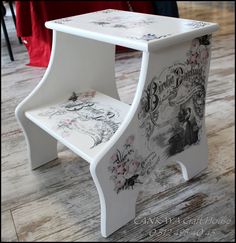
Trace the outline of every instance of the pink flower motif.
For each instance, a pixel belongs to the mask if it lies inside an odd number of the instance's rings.
[[[202,45],[200,46],[200,50],[199,57],[200,55],[200,60],[202,63],[206,63],[208,59],[209,55],[209,53],[206,47]]]
[[[129,168],[129,174],[135,174],[139,168],[140,164],[140,162],[136,160],[134,160],[130,163]]]
[[[132,165],[136,166],[138,168],[140,164],[140,162],[136,160],[134,160],[133,162],[132,160]]]
[[[114,175],[117,175],[117,166],[116,165],[112,165],[111,164],[110,169]]]
[[[126,177],[129,173],[129,167],[128,163],[125,167],[126,172],[125,172],[124,176]]]
[[[125,178],[122,176],[118,176],[115,181],[115,188],[116,190],[122,188],[124,186],[125,182]]]
[[[191,46],[191,51],[193,52],[197,52],[198,49],[200,45],[200,43],[199,38],[198,40],[197,38],[193,40]]]
[[[198,57],[197,53],[192,53],[192,55],[190,57],[190,64],[197,64],[198,58]]]
[[[118,164],[116,168],[116,171],[119,176],[121,174],[124,175],[126,171],[126,167],[124,163],[120,163],[122,164]]]
[[[65,125],[70,125],[72,123],[70,119],[65,119],[64,122]]]
[[[127,138],[126,143],[127,144],[133,144],[135,136],[134,138],[134,135],[131,135]]]

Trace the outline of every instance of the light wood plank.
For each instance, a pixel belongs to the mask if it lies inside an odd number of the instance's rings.
[[[15,229],[14,223],[12,217],[11,211],[9,210],[2,212],[1,217],[1,223],[2,221],[1,230],[1,242],[18,242],[18,240]]]

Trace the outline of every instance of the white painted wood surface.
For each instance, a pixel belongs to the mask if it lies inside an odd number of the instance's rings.
[[[101,147],[98,154],[86,152],[89,143],[87,138],[81,136],[85,145],[78,145],[84,148],[75,148],[75,136],[71,141],[63,139],[56,134],[53,126],[57,124],[42,120],[38,115],[42,110],[37,108],[52,103],[60,97],[65,97],[74,92],[83,91],[87,88],[96,90],[115,98],[118,97],[114,79],[114,45],[98,42],[97,40],[115,44],[121,44],[120,38],[127,43],[126,47],[130,47],[130,39],[116,36],[119,32],[110,39],[108,34],[100,30],[104,39],[99,38],[100,34],[96,32],[92,36],[83,33],[91,33],[92,29],[84,32],[79,28],[72,28],[66,24],[75,23],[69,19],[65,20],[58,20],[50,25],[54,30],[54,39],[51,60],[45,76],[40,83],[34,90],[16,109],[16,115],[26,135],[32,168],[37,167],[48,162],[56,157],[56,140],[44,132],[47,132],[70,148],[79,155],[90,162],[90,170],[99,194],[101,206],[101,232],[105,238],[135,217],[135,203],[142,185],[150,176],[150,172],[159,164],[169,164],[165,161],[173,156],[172,161],[181,163],[184,179],[189,180],[207,167],[207,148],[204,118],[205,99],[211,47],[210,34],[218,28],[217,24],[201,23],[196,22],[189,24],[184,22],[188,27],[183,29],[183,20],[171,19],[165,23],[165,31],[175,22],[179,27],[179,32],[175,35],[165,32],[164,37],[169,36],[164,45],[154,33],[154,40],[150,41],[149,37],[143,41],[136,36],[132,47],[140,50],[144,50],[138,87],[130,109],[120,102],[107,99],[113,109],[121,109],[120,114],[123,120],[117,130],[106,142],[106,146]],[[136,14],[137,18],[133,22],[138,26],[143,23],[147,25],[146,19],[142,20],[143,15]],[[126,17],[123,12],[115,12],[125,21]],[[106,110],[107,104],[100,102],[101,109]],[[112,24],[117,22],[116,16],[111,16]],[[103,132],[103,138],[107,129],[103,128],[96,128]],[[107,10],[101,13],[107,15],[114,11]],[[97,13],[93,13],[94,18],[96,22]],[[127,18],[134,15],[127,12]],[[82,37],[88,37],[94,40],[89,40]],[[179,143],[184,143],[179,149]],[[158,28],[153,24],[152,29]],[[175,136],[180,136],[179,141]]]
[[[103,94],[96,91],[91,90],[89,91],[81,92],[76,94],[75,101],[67,99],[71,96],[69,94],[63,99],[55,103],[49,104],[47,106],[28,111],[25,113],[26,117],[46,131],[52,136],[88,162],[91,163],[95,160],[97,155],[103,148],[119,127],[129,110],[130,106],[120,101]]]
[[[18,241],[17,235],[16,232],[14,223],[12,219],[12,213],[9,209],[1,214],[1,222],[3,222],[3,224],[1,226],[1,241],[6,242],[14,242]]]
[[[169,46],[180,42],[216,31],[218,28],[218,24],[203,21],[199,21],[188,19],[183,19],[139,13],[123,11],[112,9],[108,9],[100,11],[71,17],[69,17],[46,22],[46,27],[59,31],[88,38],[131,48],[142,51],[151,51]]]

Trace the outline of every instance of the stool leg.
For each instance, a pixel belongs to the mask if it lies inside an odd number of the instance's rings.
[[[57,140],[55,139],[43,130],[38,126],[25,117],[24,110],[24,108],[25,110],[24,103],[19,105],[16,109],[15,113],[16,117],[22,128],[26,139],[27,145],[28,156],[31,163],[31,169],[35,169],[57,158]]]
[[[9,1],[9,5],[11,12],[14,24],[15,24],[15,28],[16,26],[16,19],[14,10],[13,6],[12,1]],[[18,40],[21,45],[22,43],[22,41],[20,37],[18,37]]]
[[[101,210],[101,233],[103,237],[107,237],[120,228],[135,218],[136,202],[140,188],[140,187],[135,188],[137,189],[123,191],[117,194],[110,190],[112,185],[111,181],[106,179],[105,173],[105,168],[103,167],[103,170],[100,170],[102,167],[95,167],[92,163],[90,166],[90,171],[98,191],[99,196],[100,200]]]
[[[185,151],[181,154],[181,159],[176,158],[176,162],[180,165],[182,172],[183,178],[187,181],[191,179],[196,176],[205,169],[207,168],[208,164],[208,151],[207,140],[206,135],[204,135],[201,140],[201,144],[192,147]]]
[[[27,125],[25,127],[25,132],[27,132],[27,138],[28,136],[27,142],[29,158],[31,163],[31,169],[35,169],[57,158],[57,141],[43,130],[36,125],[29,121]]]
[[[14,61],[14,59],[12,51],[11,46],[8,35],[5,23],[4,17],[3,17],[1,13],[1,21],[3,29],[4,34],[6,41],[8,51],[10,58],[11,61]]]

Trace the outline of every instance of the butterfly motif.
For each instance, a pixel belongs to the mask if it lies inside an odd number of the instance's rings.
[[[72,95],[68,100],[70,100],[74,102],[77,101],[78,97],[79,96],[75,94],[77,93],[73,92]]]

